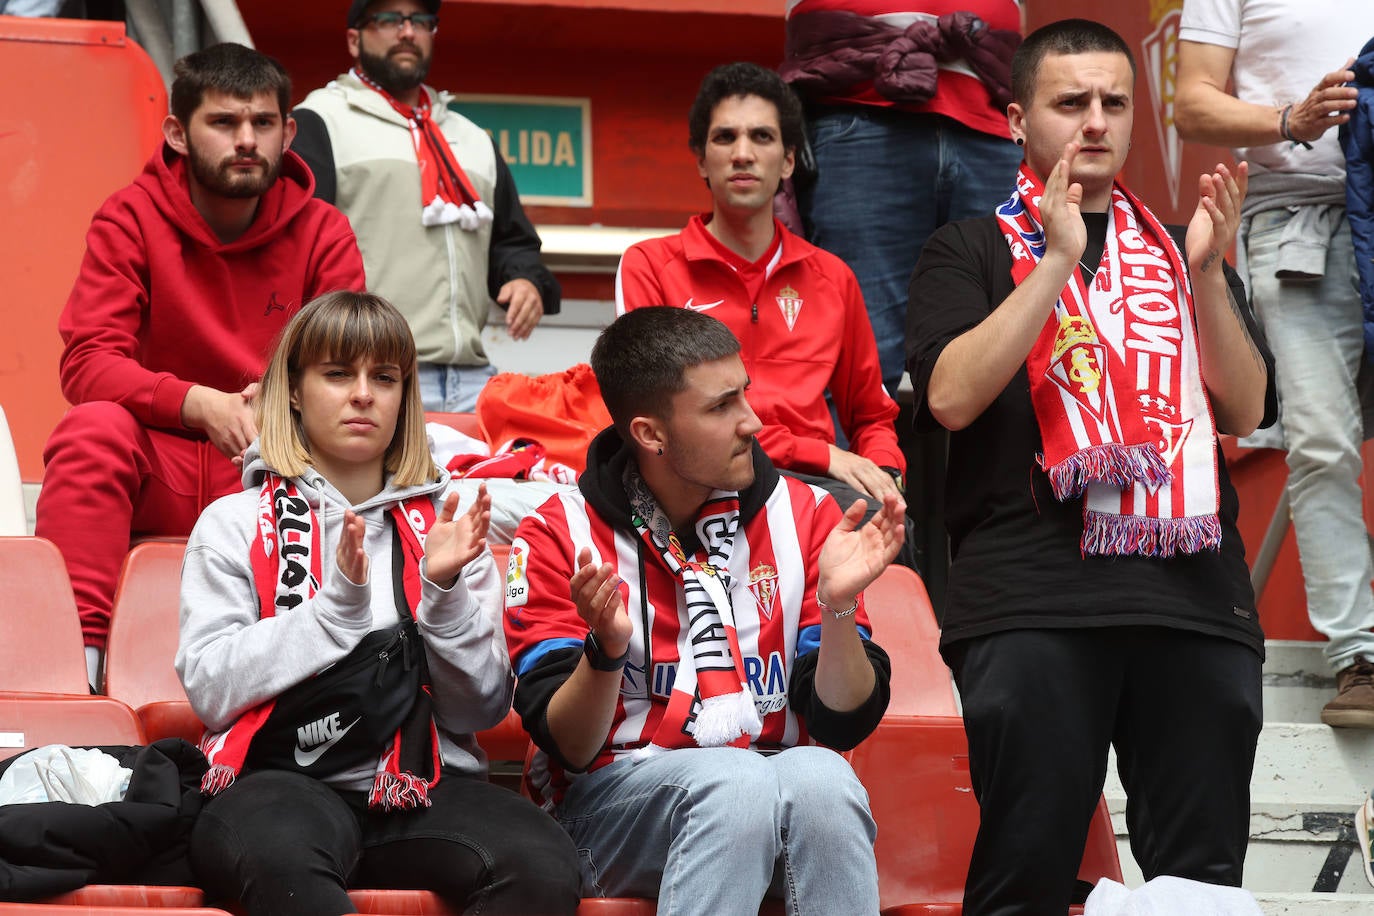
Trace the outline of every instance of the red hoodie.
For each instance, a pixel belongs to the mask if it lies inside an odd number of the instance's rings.
[[[302,303],[329,291],[365,289],[363,263],[347,219],[335,207],[312,198],[315,181],[301,158],[287,150],[279,178],[261,198],[254,220],[244,236],[222,244],[190,200],[185,158],[164,144],[132,184],[110,196],[95,215],[86,238],[87,252],[58,326],[66,346],[61,361],[62,391],[69,402],[112,401],[122,405],[147,426],[182,430],[181,407],[187,392],[196,383],[229,393],[260,378],[277,334]]]

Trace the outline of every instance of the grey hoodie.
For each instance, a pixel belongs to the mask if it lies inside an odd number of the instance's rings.
[[[428,494],[437,504],[450,482],[445,471],[437,481],[415,487],[394,487],[389,480],[380,494],[352,508],[365,522],[370,581],[356,586],[339,572],[335,558],[347,500],[313,468],[294,481],[314,511],[320,531],[322,586],[309,603],[274,617],[260,620],[257,593],[249,558],[258,523],[258,493],[269,470],[254,443],[244,458],[244,492],[220,498],[205,510],[190,536],[182,571],[180,638],[175,665],[195,712],[212,732],[225,730],[245,711],[278,695],[344,658],[369,631],[397,622],[390,579],[392,534],[388,511],[396,503],[417,494]],[[499,723],[511,706],[514,682],[499,618],[503,597],[502,581],[488,550],[466,566],[451,589],[444,590],[423,576],[421,597],[415,616],[426,648],[443,763],[468,775],[485,776],[486,761],[472,734]],[[371,788],[375,768],[370,765],[326,780],[338,789],[365,790]]]

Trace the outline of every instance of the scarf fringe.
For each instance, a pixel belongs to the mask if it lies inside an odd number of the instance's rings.
[[[1085,529],[1081,545],[1084,555],[1140,555],[1167,558],[1179,554],[1189,554],[1220,548],[1221,528],[1217,515],[1162,519],[1139,516],[1123,516],[1089,510],[1085,515]]]
[[[472,205],[465,203],[459,205],[444,200],[437,195],[422,210],[422,224],[427,227],[456,223],[465,231],[476,231],[493,221],[494,215],[489,206],[479,200]]]
[[[369,794],[368,803],[369,808],[380,808],[384,811],[407,810],[431,806],[429,795],[429,783],[423,778],[408,772],[397,773],[379,772],[375,777],[373,787]]]
[[[742,691],[733,693],[717,695],[703,699],[695,720],[693,736],[697,744],[702,747],[719,747],[727,745],[744,735],[756,735],[761,731],[762,725],[751,695]]]
[[[1171,481],[1172,475],[1163,457],[1152,444],[1129,445],[1118,443],[1108,443],[1079,450],[1052,467],[1045,467],[1055,497],[1061,501],[1083,495],[1089,483],[1105,483],[1120,489],[1126,489],[1140,483],[1153,490]],[[1040,459],[1043,468],[1043,454]]]
[[[233,767],[223,764],[215,764],[208,769],[202,780],[200,790],[203,795],[210,796],[216,795],[228,788],[235,782],[237,773]]]

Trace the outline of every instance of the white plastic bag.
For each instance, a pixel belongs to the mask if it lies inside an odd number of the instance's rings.
[[[120,765],[117,759],[96,749],[78,749],[54,744],[35,749],[16,759],[0,777],[0,805],[56,801],[87,805],[96,805],[122,799],[128,787],[132,771]]]

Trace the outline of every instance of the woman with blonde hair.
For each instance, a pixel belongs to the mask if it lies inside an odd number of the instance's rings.
[[[557,824],[524,798],[486,782],[486,761],[472,734],[500,722],[510,708],[513,680],[500,625],[502,582],[485,542],[491,503],[484,489],[463,512],[429,451],[415,371],[416,349],[404,318],[382,297],[337,291],[309,303],[286,326],[257,393],[258,440],[243,456],[244,492],[219,499],[203,513],[189,540],[183,569],[180,643],[175,664],[192,704],[208,730],[201,744],[211,765],[201,788],[210,797],[193,830],[190,860],[211,895],[242,902],[250,916],[354,913],[347,887],[430,888],[464,912],[504,914],[574,913],[579,876],[572,845]]]

